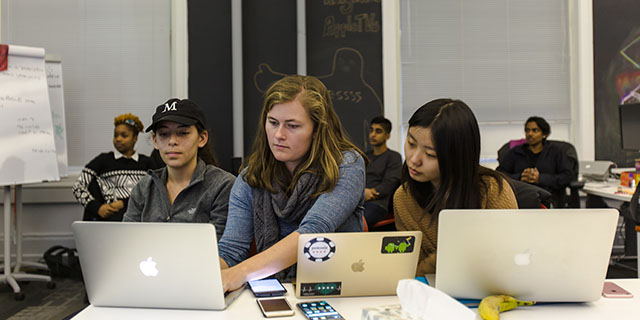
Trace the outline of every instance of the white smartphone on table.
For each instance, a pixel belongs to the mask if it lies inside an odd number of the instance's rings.
[[[285,297],[277,297],[275,298],[260,298],[256,300],[264,316],[268,318],[273,317],[278,317],[291,316],[295,314],[295,312]]]

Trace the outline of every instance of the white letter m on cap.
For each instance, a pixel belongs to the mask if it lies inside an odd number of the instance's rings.
[[[177,111],[176,106],[176,102],[174,102],[170,105],[167,103],[165,103],[165,107],[162,113],[164,113],[168,111]]]

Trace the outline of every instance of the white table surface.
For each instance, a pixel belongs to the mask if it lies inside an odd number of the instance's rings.
[[[620,180],[609,180],[604,182],[586,182],[582,190],[586,193],[596,195],[604,198],[627,202],[631,201],[632,195],[627,193],[618,193],[618,188],[620,185]]]
[[[611,280],[634,294],[634,298],[628,299],[602,298],[598,301],[587,303],[547,304],[541,304],[530,307],[523,307],[500,314],[502,320],[521,319],[557,319],[570,320],[574,319],[587,320],[593,319],[636,320],[640,319],[640,279],[617,279]],[[264,319],[254,298],[250,291],[246,290],[243,294],[224,311],[175,310],[165,309],[111,308],[89,306],[73,319],[217,319],[225,320]],[[384,296],[380,297],[364,297],[330,298],[324,299],[347,319],[361,319],[362,308],[400,303],[396,296]],[[284,284],[288,291],[287,298],[296,311],[295,315],[291,317],[285,317],[279,319],[306,319],[302,313],[295,307],[295,303],[299,302],[294,296],[291,284]],[[310,301],[318,299],[301,299],[300,301]],[[478,309],[472,309],[475,313]]]

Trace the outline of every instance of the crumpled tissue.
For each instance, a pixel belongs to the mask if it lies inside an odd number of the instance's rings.
[[[362,320],[448,320],[452,319],[467,320],[477,319],[475,313],[461,303],[441,291],[427,285],[419,281],[412,279],[405,279],[399,281],[397,288],[397,294],[401,305],[390,305],[363,309],[362,316]]]
[[[457,319],[462,320],[471,319],[475,319],[475,313],[458,301],[441,291],[414,279],[404,279],[399,281],[397,288],[397,294],[404,311],[419,319],[426,320],[441,320]]]

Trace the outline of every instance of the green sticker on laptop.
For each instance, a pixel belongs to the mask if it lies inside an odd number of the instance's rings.
[[[413,252],[413,248],[415,247],[415,236],[406,236],[404,237],[384,237],[382,240],[381,253],[386,254],[396,254],[409,253]]]

